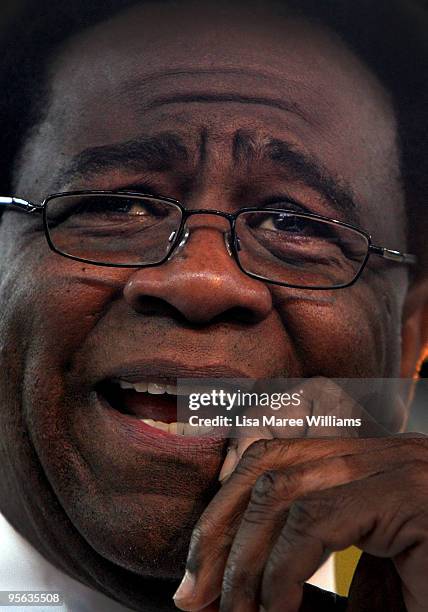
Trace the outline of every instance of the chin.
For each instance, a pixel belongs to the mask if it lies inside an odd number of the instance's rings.
[[[85,527],[85,537],[94,550],[105,559],[126,570],[148,579],[179,580],[183,575],[191,534],[195,524],[208,502],[200,497],[192,503],[190,500],[173,500],[169,502],[164,499],[148,499],[142,494],[141,499],[141,507],[137,513],[138,504],[125,504],[121,507],[117,501],[111,504],[109,514],[92,508],[90,512],[95,517]]]

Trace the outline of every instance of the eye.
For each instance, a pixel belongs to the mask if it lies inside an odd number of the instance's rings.
[[[47,213],[47,220],[50,227],[80,227],[84,228],[95,227],[108,227],[133,226],[142,229],[146,227],[151,227],[166,220],[172,213],[175,219],[176,209],[165,203],[154,199],[134,197],[118,194],[97,194],[87,195],[74,195],[57,196],[48,202]]]
[[[252,213],[246,216],[246,222],[252,231],[276,233],[279,237],[281,235],[296,236],[312,236],[321,234],[327,230],[323,224],[319,224],[316,220],[294,211],[288,207],[282,213],[280,209],[269,211],[269,210]]]
[[[261,210],[256,212],[246,213],[241,218],[241,223],[244,222],[247,228],[256,239],[267,243],[276,244],[285,243],[303,246],[316,243],[319,245],[326,242],[334,243],[338,239],[335,226],[333,224],[317,218],[309,216],[309,213],[295,212],[287,208],[282,211],[280,209],[274,210]]]
[[[309,229],[310,225],[310,220],[304,217],[300,217],[296,215],[291,215],[284,213],[274,213],[270,215],[267,212],[260,221],[258,228],[263,230],[278,231],[283,231],[289,233],[303,233]]]
[[[116,197],[96,197],[98,198],[89,199],[82,201],[73,214],[84,215],[98,215],[110,217],[114,215],[141,216],[156,216],[161,217],[165,215],[165,207],[160,206],[155,203],[148,200],[140,200],[132,198]]]

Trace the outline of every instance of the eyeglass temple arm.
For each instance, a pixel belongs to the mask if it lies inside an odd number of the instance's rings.
[[[370,245],[370,252],[380,256],[388,260],[395,262],[404,264],[413,265],[417,264],[417,256],[407,253],[402,253],[402,252],[374,245]]]
[[[11,208],[15,210],[28,213],[32,213],[40,211],[43,209],[43,206],[34,204],[20,198],[5,196],[0,196],[0,207]]]

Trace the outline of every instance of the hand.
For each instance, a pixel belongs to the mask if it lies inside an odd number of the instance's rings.
[[[219,599],[210,610],[218,609],[222,612],[258,612],[261,606],[268,612],[297,612],[302,601],[303,583],[310,578],[330,551],[341,550],[353,544],[374,555],[392,559],[399,575],[408,612],[427,612],[428,594],[428,438],[407,435],[374,439],[294,440],[275,439],[257,441],[246,450],[235,470],[203,514],[192,536],[187,566],[187,579],[175,601],[177,606],[186,610],[201,610]]]

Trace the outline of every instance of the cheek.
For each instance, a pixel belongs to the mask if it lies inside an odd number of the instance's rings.
[[[399,357],[399,348],[397,304],[391,306],[391,300],[385,297],[388,293],[382,290],[382,283],[378,283],[378,287],[374,288],[365,283],[361,282],[352,287],[332,292],[314,292],[305,295],[301,292],[286,296],[278,291],[276,295],[276,303],[287,331],[294,340],[295,349],[303,366],[304,376],[351,377],[378,377],[398,375]]]
[[[35,360],[48,361],[60,368],[64,367],[102,315],[117,290],[118,280],[104,279],[98,274],[97,279],[80,264],[68,261],[53,254],[38,262],[37,266],[28,265],[24,279],[21,273],[15,281],[11,279],[15,287],[13,298],[8,306],[7,327],[13,322],[26,348],[27,354]]]
[[[7,395],[10,399],[6,405],[2,401],[5,418],[14,413],[27,421],[28,426],[39,418],[49,416],[49,406],[63,401],[65,376],[76,352],[94,327],[117,289],[118,280],[98,275],[97,280],[78,263],[60,257],[36,244],[31,251],[31,257],[26,256],[26,248],[18,248],[8,267],[8,272],[2,279],[0,300],[4,306],[0,320],[0,346],[4,347],[0,363],[2,370],[10,373],[9,377],[1,377],[2,399]]]
[[[8,217],[1,226],[0,239],[2,246],[2,258],[0,270],[0,297],[2,305],[2,316],[0,322],[0,333],[5,337],[14,336],[14,344],[18,343],[21,351],[40,353],[40,358],[51,362],[67,360],[71,352],[81,344],[82,340],[93,326],[120,283],[120,274],[113,275],[107,268],[102,270],[85,268],[84,264],[63,258],[50,251],[42,231],[23,225],[18,227],[13,218]]]

